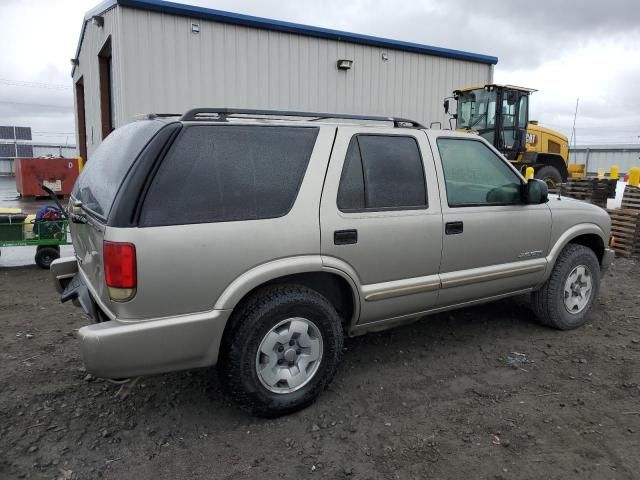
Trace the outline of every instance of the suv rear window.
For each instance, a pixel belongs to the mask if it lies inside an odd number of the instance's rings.
[[[76,183],[72,192],[73,197],[82,202],[84,208],[105,220],[108,216],[116,194],[129,169],[140,152],[157,131],[163,126],[164,122],[145,120],[130,123],[115,130],[101,143],[83,169]]]
[[[140,226],[157,226],[274,218],[286,215],[292,207],[303,179],[318,133],[318,128],[312,127],[193,125],[186,128],[176,142],[160,167],[146,197],[140,219]]]

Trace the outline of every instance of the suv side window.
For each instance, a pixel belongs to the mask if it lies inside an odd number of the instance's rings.
[[[438,138],[437,143],[443,169],[449,207],[516,204],[521,203],[521,180],[505,162],[481,141],[475,140],[455,138]]]
[[[145,199],[140,218],[140,226],[157,226],[262,219],[284,216],[292,208],[309,162],[318,132],[318,128],[299,127],[257,126],[192,125],[186,127],[161,164]]]
[[[427,208],[426,186],[422,160],[417,142],[414,137],[394,135],[370,135],[360,134],[352,137],[347,152],[339,187],[337,203],[340,210],[346,212],[369,210],[401,210]]]

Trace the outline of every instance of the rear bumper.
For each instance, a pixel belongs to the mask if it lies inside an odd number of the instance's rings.
[[[201,313],[136,321],[109,319],[96,303],[82,277],[78,272],[76,258],[70,257],[57,260],[50,266],[55,286],[61,294],[61,301],[73,300],[74,304],[80,306],[90,318],[93,324],[80,328],[77,335],[80,341],[80,348],[86,370],[96,376],[110,378],[121,378],[216,365],[219,348],[230,310],[215,310]]]
[[[601,265],[601,273],[604,274],[609,268],[615,257],[615,252],[613,249],[609,248],[605,248],[604,251],[602,260]]]
[[[83,327],[78,332],[81,352],[87,371],[99,377],[120,378],[216,365],[223,331],[230,313],[228,310],[215,310],[211,312],[136,322],[128,322],[112,320]]]

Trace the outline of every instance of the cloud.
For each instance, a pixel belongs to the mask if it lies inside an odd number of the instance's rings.
[[[640,43],[640,2],[625,0],[540,1],[533,3],[521,0],[484,0],[480,2],[469,0],[402,2],[390,0],[322,0],[189,0],[181,2],[247,14],[499,56],[499,62],[495,70],[496,81],[533,87],[539,90],[532,98],[532,114],[542,123],[570,134],[576,97],[581,97],[576,129],[578,142],[636,142],[640,131],[640,119],[634,107],[640,104],[640,56],[637,51]],[[100,0],[58,0],[54,2],[27,0],[0,0],[0,39],[6,47],[0,49],[0,64],[5,72],[0,75],[14,80],[71,85],[69,60],[74,54],[84,13],[94,7]],[[30,123],[45,131],[56,129],[67,132],[74,129],[71,91],[8,86],[0,83],[0,123]]]

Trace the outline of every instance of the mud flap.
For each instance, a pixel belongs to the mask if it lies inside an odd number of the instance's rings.
[[[90,318],[93,323],[101,323],[101,318],[97,306],[82,278],[79,274],[76,274],[67,286],[61,296],[61,302],[64,303],[70,300],[77,302],[84,311]]]

